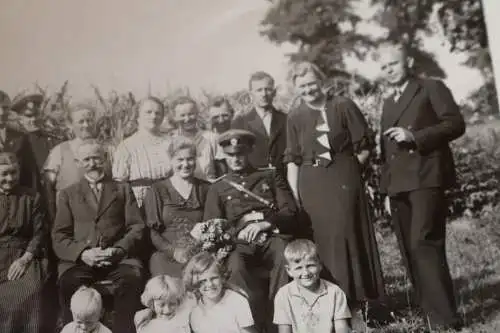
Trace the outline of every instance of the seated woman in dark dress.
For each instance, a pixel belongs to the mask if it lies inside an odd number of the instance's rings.
[[[42,288],[45,275],[46,260],[42,260],[45,252],[44,246],[47,238],[44,220],[46,216],[43,208],[40,204],[40,195],[32,190],[19,185],[19,166],[16,156],[12,153],[0,152],[0,332],[33,333],[42,332],[41,325],[41,314]]]
[[[171,162],[172,174],[169,178],[156,183],[147,191],[144,203],[147,223],[150,228],[152,242],[156,250],[150,260],[150,269],[152,276],[166,274],[177,277],[181,277],[182,268],[189,258],[190,251],[194,249],[196,242],[189,234],[196,223],[201,222],[203,216],[204,204],[209,183],[194,177],[197,156],[195,143],[187,137],[177,136],[172,138],[167,150]]]

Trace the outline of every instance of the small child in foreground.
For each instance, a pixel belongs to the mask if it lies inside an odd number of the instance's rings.
[[[321,266],[316,246],[311,240],[299,239],[291,242],[285,247],[284,254],[287,273],[293,280],[278,291],[275,297],[275,301],[273,322],[278,326],[279,333],[345,333],[350,332],[348,321],[351,317],[345,293],[336,285],[320,278]]]
[[[249,303],[246,297],[242,294],[228,287],[227,280],[227,274],[225,266],[217,260],[215,256],[206,252],[201,252],[193,257],[188,263],[184,271],[184,283],[187,289],[193,291],[197,299],[197,304],[192,311],[190,317],[190,325],[193,333],[216,333],[220,332],[229,333],[256,333],[257,331],[254,326],[254,322]]]
[[[111,331],[100,322],[103,310],[102,307],[102,298],[98,291],[93,288],[82,286],[72,296],[70,303],[70,307],[73,317],[73,321],[64,326],[61,333],[111,333]]]
[[[141,301],[147,308],[137,312],[134,318],[134,322],[138,333],[162,333],[167,332],[190,333],[189,324],[189,314],[194,304],[194,300],[186,296],[181,280],[167,275],[161,275],[151,278],[146,284],[145,289],[141,297]]]

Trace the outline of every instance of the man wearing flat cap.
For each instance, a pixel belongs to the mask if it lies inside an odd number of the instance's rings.
[[[11,152],[17,156],[20,166],[20,185],[29,188],[39,191],[41,183],[39,173],[36,167],[33,151],[28,137],[23,133],[8,127],[9,113],[12,105],[9,96],[4,92],[0,90],[0,151]]]
[[[41,128],[42,117],[41,110],[41,106],[44,99],[43,95],[39,94],[30,94],[14,102],[11,107],[12,111],[16,112],[20,118],[23,129],[27,134],[31,145],[32,145],[37,168],[37,170],[41,170],[51,149],[66,139],[64,137],[45,131]]]
[[[255,135],[251,132],[245,130],[233,129],[222,134],[218,140],[224,152],[227,165],[229,170],[228,174],[213,184],[209,190],[205,204],[204,219],[221,218],[228,220],[234,228],[234,235],[237,239],[236,247],[228,257],[228,266],[230,273],[230,281],[247,292],[257,325],[265,325],[271,327],[272,309],[274,297],[279,288],[288,282],[283,253],[287,241],[295,230],[297,208],[291,192],[286,181],[274,168],[258,169],[251,165],[249,157],[255,143]],[[259,283],[260,278],[255,275],[255,264],[265,267],[269,274],[269,283],[266,292]],[[271,317],[265,319],[263,314]]]

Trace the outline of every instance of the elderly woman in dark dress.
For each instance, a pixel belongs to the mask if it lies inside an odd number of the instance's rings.
[[[41,332],[41,314],[42,288],[45,277],[46,260],[42,260],[45,252],[44,247],[46,239],[46,231],[44,227],[45,212],[40,203],[40,195],[29,189],[19,185],[19,166],[16,156],[12,153],[0,152],[0,332],[31,333]]]
[[[291,72],[291,80],[301,99],[300,104],[289,113],[287,146],[285,157],[288,167],[288,180],[295,197],[309,218],[312,226],[314,239],[318,246],[320,256],[326,269],[346,294],[350,302],[350,306],[356,308],[362,301],[379,298],[384,292],[380,262],[373,227],[368,209],[368,204],[361,176],[362,165],[367,161],[372,140],[372,135],[362,114],[353,101],[345,97],[335,96],[323,91],[324,75],[315,65],[305,62],[296,63]]]
[[[197,155],[195,143],[191,139],[181,136],[174,136],[167,149],[171,162],[173,173],[169,178],[155,183],[147,192],[144,202],[147,222],[150,228],[152,242],[156,249],[150,260],[150,270],[152,275],[167,274],[172,276],[181,277],[182,268],[189,258],[191,252],[196,246],[195,240],[190,236],[190,232],[196,223],[201,222],[203,216],[204,204],[209,183],[194,176]]]

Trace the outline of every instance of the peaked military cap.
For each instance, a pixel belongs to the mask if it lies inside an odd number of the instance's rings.
[[[222,133],[219,137],[218,142],[221,147],[225,153],[231,153],[248,152],[252,148],[254,144],[256,139],[255,135],[251,132],[245,130],[237,129],[232,129]]]
[[[42,103],[44,98],[43,95],[39,94],[31,94],[26,96],[25,96],[20,99],[14,103],[13,104],[11,108],[14,112],[20,113],[24,112],[24,110],[28,109],[33,110],[38,109]]]

